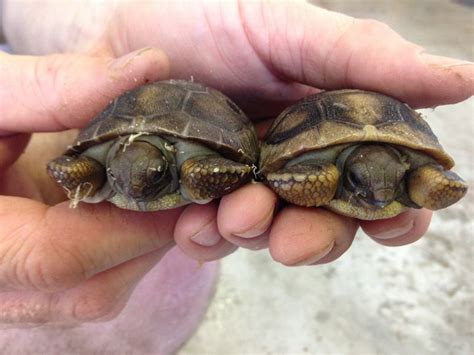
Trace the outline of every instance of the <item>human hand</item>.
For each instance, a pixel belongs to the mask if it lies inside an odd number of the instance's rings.
[[[377,91],[396,97],[414,107],[427,107],[462,101],[473,94],[473,64],[429,55],[419,47],[404,40],[385,25],[374,21],[356,19],[296,1],[202,2],[170,2],[156,1],[143,3],[122,2],[117,5],[103,5],[101,21],[93,26],[85,26],[91,18],[85,10],[69,7],[65,14],[75,14],[73,27],[64,15],[64,22],[39,24],[43,41],[39,41],[35,50],[48,51],[52,49],[49,32],[62,28],[62,36],[53,49],[87,51],[98,54],[120,55],[146,45],[161,47],[171,58],[171,77],[194,78],[227,93],[257,120],[276,114],[285,106],[318,89],[355,88]],[[277,200],[274,194],[261,184],[250,184],[223,198],[219,205],[188,206],[180,217],[181,227],[175,229],[176,242],[191,256],[203,260],[217,257],[216,245],[222,247],[222,237],[231,244],[254,249],[268,246],[274,259],[288,265],[322,263],[334,260],[349,248],[358,226],[378,242],[387,245],[401,245],[410,243],[421,237],[428,227],[431,213],[425,210],[411,210],[390,220],[361,222],[334,214],[323,209],[286,206],[274,216]],[[38,32],[38,28],[31,26],[22,31],[6,31],[8,38],[18,45],[32,37],[27,31]],[[209,221],[203,229],[187,223],[195,220]],[[46,18],[56,10],[42,7]],[[260,122],[259,126],[262,133],[269,122]],[[6,22],[13,17],[6,11]]]
[[[127,90],[146,82],[167,78],[169,74],[169,64],[165,55],[158,50],[148,49],[135,52],[121,58],[91,57],[76,55],[54,55],[42,57],[13,56],[0,52],[0,202],[0,323],[30,326],[46,323],[73,323],[110,318],[119,311],[138,282],[165,254],[174,245],[173,232],[181,209],[146,214],[118,209],[107,203],[94,205],[82,204],[72,210],[64,200],[64,195],[50,180],[45,171],[45,162],[64,150],[74,132],[63,134],[34,134],[26,151],[22,154],[33,132],[56,131],[81,127],[113,98]]]

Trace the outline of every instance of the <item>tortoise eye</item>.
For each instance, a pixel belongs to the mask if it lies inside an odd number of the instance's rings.
[[[159,182],[163,176],[163,171],[160,171],[154,168],[149,168],[147,174],[147,180],[148,180],[150,184],[155,184]]]
[[[153,163],[152,166],[148,167],[147,172],[147,181],[152,185],[157,183],[162,179],[166,172],[167,168],[167,162],[165,159],[159,158],[160,159],[156,159]]]
[[[349,174],[349,181],[354,185],[362,185],[362,182],[358,175],[352,171],[350,171]]]
[[[172,180],[168,166],[167,160],[162,156],[157,158],[147,167],[145,180],[143,182],[142,198],[148,200],[155,198],[161,195],[164,190],[169,186]],[[162,153],[157,150],[157,155]]]

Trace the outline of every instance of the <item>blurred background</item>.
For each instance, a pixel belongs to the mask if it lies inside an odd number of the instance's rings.
[[[455,169],[472,186],[468,196],[459,203],[446,210],[435,213],[429,232],[423,239],[413,245],[399,248],[389,248],[378,245],[360,233],[349,251],[337,261],[325,266],[288,268],[273,262],[266,251],[259,252],[240,250],[221,262],[220,279],[214,299],[200,328],[179,354],[359,354],[474,354],[474,253],[473,244],[474,168],[474,98],[459,104],[422,110],[446,150],[455,158],[457,165]],[[429,53],[474,61],[474,5],[472,0],[454,2],[446,0],[392,1],[331,0],[312,2],[317,5],[360,18],[372,18],[385,22],[407,39],[425,47]]]

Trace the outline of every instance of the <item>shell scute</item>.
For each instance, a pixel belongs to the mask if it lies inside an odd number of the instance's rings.
[[[247,163],[252,163],[256,161],[258,154],[258,143],[254,129],[247,117],[231,100],[219,92],[198,83],[180,80],[170,80],[145,85],[130,91],[114,100],[79,133],[78,137],[71,150],[75,152],[82,151],[95,144],[113,139],[124,135],[141,133],[156,134],[192,140],[201,143],[219,151],[225,157]]]
[[[261,148],[261,160],[260,165],[263,173],[280,168],[293,158],[308,151],[316,150],[341,144],[347,144],[372,141],[399,145],[423,152],[433,157],[449,170],[455,163],[443,149],[429,126],[419,114],[408,106],[393,98],[378,93],[356,90],[337,90],[324,92],[310,96],[291,106],[281,113],[267,133],[265,140]]]

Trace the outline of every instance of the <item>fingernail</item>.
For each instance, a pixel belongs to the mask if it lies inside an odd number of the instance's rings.
[[[273,213],[275,212],[271,209],[267,216],[264,217],[261,222],[258,223],[245,231],[234,233],[232,234],[235,236],[242,238],[253,238],[259,236],[265,232],[268,228],[270,225],[273,218]]]
[[[211,223],[203,229],[198,232],[191,237],[190,238],[192,241],[202,246],[209,247],[211,247],[217,244],[221,239],[221,237],[217,230],[217,227],[215,226],[215,222]]]
[[[111,67],[113,69],[122,69],[126,67],[129,64],[136,58],[140,56],[144,53],[153,49],[150,47],[146,47],[129,53],[117,59],[112,62]]]
[[[413,228],[414,224],[414,220],[410,220],[405,224],[392,229],[383,231],[375,235],[373,235],[374,238],[381,239],[391,239],[399,237],[405,234],[411,230]]]
[[[334,247],[335,243],[335,241],[333,241],[319,253],[315,255],[310,256],[309,258],[305,259],[304,260],[294,264],[294,266],[298,266],[309,265],[313,264],[320,260],[326,256],[331,252]]]

